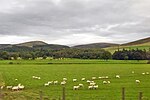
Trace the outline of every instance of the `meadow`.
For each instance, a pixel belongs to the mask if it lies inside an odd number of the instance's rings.
[[[5,94],[4,100],[39,100],[39,91],[43,91],[43,96],[45,99],[52,100],[59,100],[59,99],[62,95],[62,87],[63,87],[60,83],[65,76],[68,80],[66,86],[65,84],[66,92],[66,100],[120,100],[121,98],[121,88],[125,86],[126,94],[126,100],[137,100],[138,98],[138,94],[141,90],[143,93],[144,100],[149,100],[150,98],[150,75],[142,75],[142,73],[149,72],[150,72],[150,65],[145,63],[147,62],[145,61],[118,61],[112,60],[108,61],[96,60],[90,60],[66,59],[62,60],[24,60],[0,61],[0,85],[6,84],[5,85],[5,86],[10,85],[14,86],[20,83],[24,85],[26,89],[19,91],[15,91],[7,90],[5,87],[4,89],[0,91]],[[95,81],[99,86],[99,88],[95,90],[89,90],[88,87],[88,83],[85,81],[81,81],[81,80],[84,76],[87,80],[91,80],[92,77],[97,77],[97,79],[93,81]],[[47,87],[44,86],[44,83],[54,80],[53,81],[58,79],[59,83],[58,85],[51,85]],[[84,84],[84,87],[78,90],[73,90],[73,86],[78,84],[80,83]],[[106,79],[98,79],[99,76],[107,76],[110,78]],[[42,78],[39,80],[33,79],[32,76],[39,76]],[[105,84],[101,83],[105,80],[108,80],[112,83],[108,84]],[[76,78],[78,82],[73,82],[72,79],[73,79]],[[120,79],[116,78],[115,75],[120,75]],[[136,83],[135,80],[140,80],[140,83]],[[136,73],[132,73],[133,70]],[[14,79],[18,79],[17,81]]]

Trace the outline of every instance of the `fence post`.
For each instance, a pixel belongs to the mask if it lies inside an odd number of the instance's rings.
[[[62,100],[65,100],[65,85],[63,88]]]
[[[40,99],[41,100],[43,100],[42,94],[43,95],[42,91],[39,91]]]
[[[122,100],[125,100],[125,88],[123,86],[122,91]]]
[[[142,100],[143,94],[142,92],[139,92],[139,100]]]

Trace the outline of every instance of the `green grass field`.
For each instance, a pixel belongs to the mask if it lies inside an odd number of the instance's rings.
[[[62,86],[60,85],[51,85],[47,87],[44,86],[44,82],[45,83],[49,81],[54,80],[62,81],[63,76],[64,77],[68,78],[66,86],[65,84],[66,90],[66,100],[120,100],[121,98],[121,88],[125,86],[126,92],[126,100],[137,100],[138,98],[138,94],[141,90],[143,92],[144,100],[149,100],[150,98],[150,75],[143,75],[140,73],[146,72],[150,72],[150,65],[145,63],[147,62],[145,61],[115,61],[111,60],[111,61],[89,60],[80,60],[76,59],[74,60],[68,59],[64,60],[36,60],[28,61],[24,60],[10,61],[0,61],[0,85],[5,84],[6,86],[9,85],[15,86],[19,83],[23,84],[25,87],[25,89],[20,91],[15,91],[13,92],[4,88],[1,92],[5,94],[4,100],[38,100],[39,98],[39,91],[42,90],[45,98],[50,98],[47,100],[59,100],[58,98],[63,95],[62,94]],[[90,81],[93,76],[97,77],[102,76],[109,76],[109,79],[101,79],[94,80],[99,86],[100,87],[96,90],[90,90],[88,89],[88,85],[86,81],[81,81],[81,78],[85,77],[87,81],[88,78]],[[84,88],[82,88],[78,90],[73,90],[73,86],[78,84],[80,83],[84,84]],[[32,79],[33,74],[35,76],[40,76],[41,80]],[[108,84],[103,84],[102,81],[104,80],[108,80],[112,83]],[[79,80],[76,82],[72,82],[73,77]],[[114,77],[118,74],[122,78],[118,79]],[[134,81],[137,79],[142,81],[138,84]],[[13,62],[13,64],[9,64],[9,62]],[[135,73],[133,74],[130,72],[134,71]],[[19,79],[16,82],[15,79]]]

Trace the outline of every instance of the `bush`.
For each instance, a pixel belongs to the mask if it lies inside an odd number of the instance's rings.
[[[150,60],[146,63],[149,64],[150,64]]]

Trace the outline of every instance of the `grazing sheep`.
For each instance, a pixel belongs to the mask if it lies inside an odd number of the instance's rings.
[[[145,73],[142,73],[142,75],[145,75]]]
[[[40,80],[42,78],[39,77],[36,79]]]
[[[98,85],[94,85],[93,88],[94,89],[98,89]]]
[[[85,81],[85,78],[80,79],[83,81]]]
[[[12,89],[13,86],[8,86],[5,88],[9,89]]]
[[[132,75],[133,74],[136,72],[132,71]]]
[[[76,82],[77,80],[78,79],[73,79],[73,82]]]
[[[63,78],[63,81],[67,81],[67,78]]]
[[[103,84],[107,84],[107,81],[103,81]]]
[[[92,77],[92,80],[95,80],[96,78],[97,77]]]
[[[18,81],[18,79],[15,79],[15,81]]]
[[[79,87],[84,87],[84,85],[83,84],[79,84]]]
[[[93,82],[89,84],[91,85],[92,86],[96,85],[97,84]]]
[[[106,76],[104,77],[107,79],[110,77]]]
[[[137,80],[134,82],[139,83],[140,83],[140,80]]]
[[[97,77],[100,79],[102,79],[102,77]]]
[[[18,86],[13,86],[12,89],[12,91],[16,91],[20,89],[19,88]]]
[[[87,83],[90,83],[92,81],[88,80],[87,79]]]
[[[63,81],[62,80],[61,85],[65,85],[66,83],[67,82]]]
[[[54,81],[54,85],[58,84],[58,81]]]
[[[0,87],[1,89],[1,90],[5,87],[3,86]]]
[[[17,87],[20,89],[18,90],[23,90],[25,88],[23,87],[25,86],[21,85]]]
[[[49,86],[49,84],[47,83],[45,83],[44,86]]]
[[[93,89],[93,86],[88,86],[88,89]]]
[[[49,86],[50,85],[53,84],[53,81],[48,81]]]
[[[107,81],[108,84],[110,84],[110,81]]]
[[[73,86],[73,90],[78,90],[79,88],[79,86]]]
[[[149,72],[146,72],[146,75],[149,75]]]
[[[120,78],[120,75],[116,75],[116,78]]]

